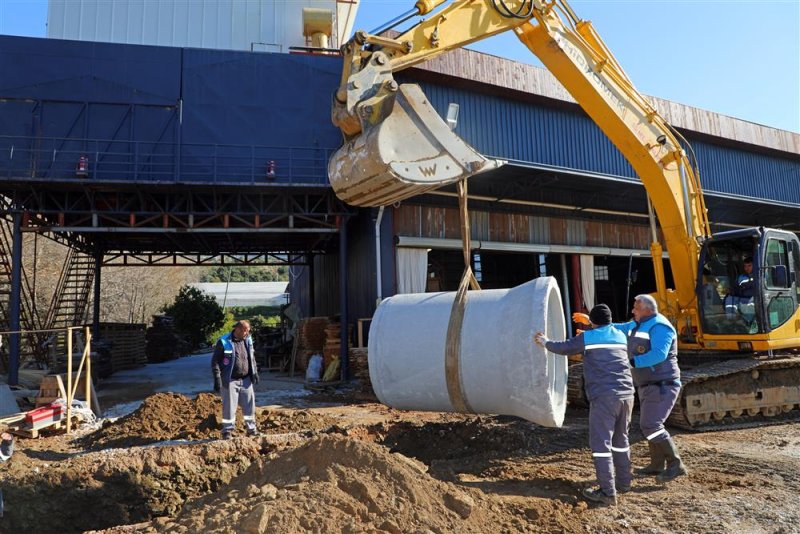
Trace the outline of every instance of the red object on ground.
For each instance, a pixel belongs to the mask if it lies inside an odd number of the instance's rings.
[[[48,406],[43,406],[30,411],[26,413],[25,418],[26,423],[34,427],[43,425],[60,420],[66,408],[62,405],[57,403],[53,403]]]

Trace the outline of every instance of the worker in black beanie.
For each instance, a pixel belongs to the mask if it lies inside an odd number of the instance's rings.
[[[550,341],[541,333],[536,334],[535,341],[553,353],[565,355],[582,353],[585,390],[590,403],[589,426],[589,439],[599,487],[595,489],[586,488],[583,492],[585,499],[604,505],[616,505],[618,493],[625,493],[631,490],[632,474],[628,433],[634,401],[634,387],[628,360],[626,335],[611,325],[611,311],[607,305],[599,304],[592,309],[589,316],[593,328],[564,341]]]
[[[609,307],[605,304],[598,304],[590,311],[589,318],[592,324],[596,326],[604,326],[612,323],[612,313]]]

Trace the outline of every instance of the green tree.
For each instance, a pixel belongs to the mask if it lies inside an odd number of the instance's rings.
[[[235,324],[237,320],[234,315],[230,309],[225,310],[223,324],[209,335],[207,339],[208,343],[212,345],[223,335],[228,333],[232,331]]]
[[[186,285],[181,288],[173,303],[164,307],[162,311],[173,318],[176,331],[185,336],[191,345],[192,350],[197,349],[204,342],[208,341],[212,333],[221,328],[225,321],[225,315],[213,296],[209,295],[194,287]]]
[[[219,266],[209,268],[205,273],[201,275],[200,282],[227,282],[230,276],[230,282],[257,282],[288,281],[288,269],[283,266],[260,266],[256,267],[242,266]]]

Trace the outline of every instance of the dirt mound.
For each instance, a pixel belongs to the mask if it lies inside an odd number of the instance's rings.
[[[478,490],[439,481],[428,475],[424,464],[372,443],[331,435],[316,437],[296,449],[277,454],[273,460],[260,460],[229,485],[218,492],[187,504],[175,520],[161,519],[127,529],[140,532],[180,531],[185,532],[230,532],[233,524],[238,532],[403,532],[489,532],[502,525],[523,530],[530,516],[564,517],[568,519],[553,526],[560,532],[566,526],[579,527],[580,510],[557,502],[544,502],[538,509],[528,508],[517,524],[508,521],[507,510],[491,502],[490,498]],[[548,531],[546,521],[540,531]]]
[[[167,440],[200,440],[219,437],[222,403],[218,396],[207,393],[200,393],[194,400],[182,395],[170,393],[159,393],[147,398],[136,411],[113,422],[107,422],[101,429],[87,437],[87,445],[94,450],[144,445]],[[277,410],[257,409],[256,414],[259,431],[270,434],[316,430],[331,426],[334,422],[332,418],[304,410]],[[237,413],[237,428],[242,432],[244,427],[240,409]]]
[[[66,534],[149,520],[155,517],[178,513],[186,499],[216,491],[246,470],[254,460],[275,447],[254,439],[241,438],[227,441],[220,440],[192,445],[109,450],[68,457],[56,462],[35,462],[38,451],[18,451],[6,466],[2,484],[6,509],[0,524],[0,532],[26,532]]]
[[[331,417],[310,411],[306,410],[273,410],[265,409],[257,409],[257,424],[260,431],[267,434],[323,430],[334,425],[337,421]]]
[[[113,422],[108,422],[99,430],[88,437],[94,449],[137,446],[167,440],[197,440],[217,437],[220,426],[218,419],[221,415],[221,399],[217,396],[207,393],[200,393],[195,400],[183,395],[169,393],[158,393],[147,398],[137,410],[130,414]]]

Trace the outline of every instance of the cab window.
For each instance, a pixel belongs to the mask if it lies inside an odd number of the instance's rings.
[[[765,278],[767,289],[767,322],[770,329],[776,328],[783,324],[793,315],[797,296],[788,290],[792,285],[788,248],[786,240],[770,238],[767,243],[764,265]]]

